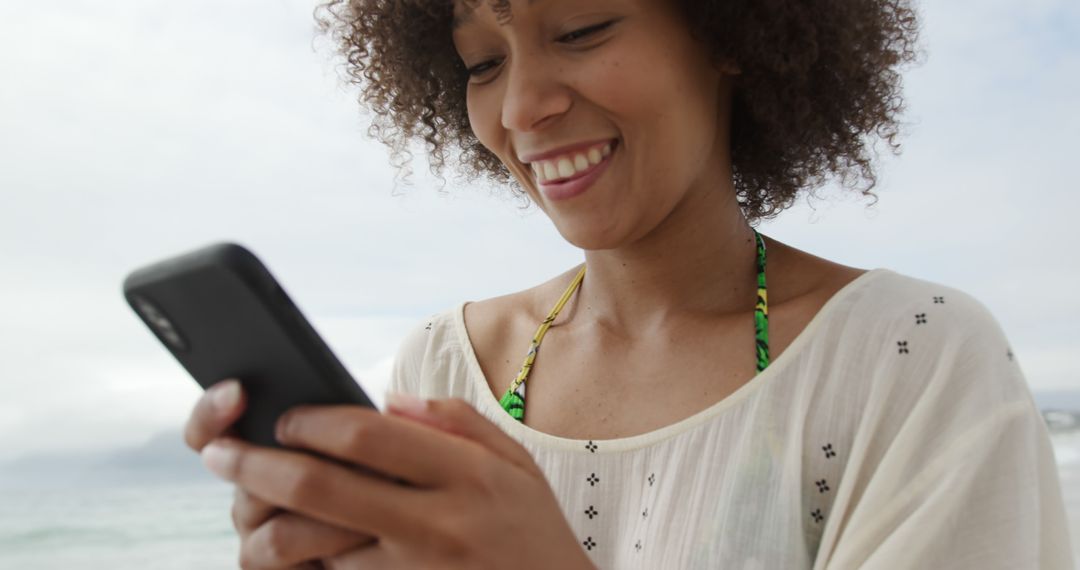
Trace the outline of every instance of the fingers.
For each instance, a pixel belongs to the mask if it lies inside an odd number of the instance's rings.
[[[244,394],[239,382],[233,378],[216,383],[206,391],[196,404],[185,426],[184,437],[186,444],[195,451],[200,451],[210,440],[221,435],[240,417],[246,404]]]
[[[235,527],[242,538],[248,535],[276,514],[282,512],[277,507],[247,492],[240,487],[236,487],[232,511],[232,519]]]
[[[427,497],[418,494],[417,490],[363,474],[347,466],[305,453],[253,445],[234,438],[220,438],[205,446],[202,453],[204,464],[217,475],[242,487],[253,496],[279,507],[338,527],[373,536],[406,534],[415,527],[417,518],[425,511]]]
[[[286,512],[237,487],[233,505],[232,518],[241,540],[241,568],[324,568],[317,560],[328,557],[332,557],[349,550],[375,542],[372,537],[325,524],[309,518]]]
[[[345,552],[374,542],[373,538],[291,513],[286,512],[275,515],[256,529],[242,542],[240,558],[242,568],[282,568],[298,566],[307,567],[312,560],[331,558]]]
[[[292,448],[306,449],[337,459],[367,467],[385,475],[403,479],[417,487],[434,488],[456,478],[483,450],[473,443],[406,418],[383,415],[376,410],[355,406],[314,406],[296,408],[285,414],[278,422],[277,438],[282,444]]]
[[[322,562],[327,570],[381,570],[401,567],[394,564],[387,550],[378,543],[374,543],[363,547],[350,550],[330,558],[324,558]]]
[[[528,452],[462,400],[432,400],[423,405],[423,409],[400,411],[392,406],[390,415],[380,414],[375,410],[354,406],[312,406],[295,408],[281,417],[278,423],[278,440],[286,446],[311,450],[321,454],[368,467],[392,477],[402,478],[418,487],[431,488],[474,475],[476,466],[494,456],[535,476],[543,477]]]
[[[404,393],[390,393],[388,397],[388,412],[410,418],[449,433],[455,434],[477,443],[525,470],[536,475],[543,475],[528,451],[496,425],[484,417],[469,404],[460,398],[424,400]]]

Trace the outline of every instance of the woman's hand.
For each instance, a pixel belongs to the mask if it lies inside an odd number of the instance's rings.
[[[276,550],[293,550],[291,543],[319,539],[310,524],[319,523],[325,531],[343,537],[372,537],[376,540],[319,556],[328,568],[501,568],[511,565],[520,568],[593,568],[573,535],[546,480],[526,450],[460,399],[421,401],[396,396],[385,415],[371,409],[354,406],[299,407],[285,414],[278,423],[278,438],[284,445],[321,455],[260,447],[229,437],[219,437],[203,448],[203,459],[212,471],[237,485],[256,506],[250,522],[258,521],[270,509],[284,509],[286,513],[269,519],[249,532],[248,541],[266,535]],[[273,523],[283,515],[305,530],[301,537],[284,524]]]
[[[370,536],[349,531],[282,510],[248,493],[238,486],[236,490],[231,519],[241,539],[240,565],[244,568],[285,568],[296,567],[305,561],[336,555],[372,541]],[[233,433],[230,426],[241,416],[246,404],[244,393],[236,380],[226,380],[215,384],[197,403],[185,427],[185,440],[188,446],[200,453],[212,439]]]

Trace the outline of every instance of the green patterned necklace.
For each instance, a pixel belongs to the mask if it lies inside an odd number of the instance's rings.
[[[500,405],[516,420],[523,422],[525,407],[525,382],[531,369],[544,335],[563,307],[577,289],[584,277],[586,269],[584,265],[557,303],[542,323],[533,338],[521,369],[500,400]],[[766,259],[766,249],[762,236],[754,229],[756,243],[757,295],[754,313],[757,372],[763,371],[770,364],[768,322],[768,305],[765,273]]]

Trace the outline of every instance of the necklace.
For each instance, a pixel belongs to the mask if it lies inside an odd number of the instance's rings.
[[[525,382],[531,369],[544,335],[563,307],[577,289],[585,275],[586,268],[584,265],[541,324],[531,342],[521,369],[500,400],[500,406],[519,422],[523,422],[525,407]],[[762,237],[756,230],[752,230],[755,236],[756,247],[757,295],[754,312],[756,364],[756,371],[760,374],[769,364],[768,304],[765,273],[766,257],[766,248]]]

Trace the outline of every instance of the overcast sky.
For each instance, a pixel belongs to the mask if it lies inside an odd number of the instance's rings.
[[[366,124],[314,34],[310,1],[59,0],[0,3],[0,431],[0,460],[26,453],[97,449],[140,443],[156,431],[181,425],[200,391],[122,302],[119,285],[129,269],[220,239],[244,242],[264,259],[364,386],[379,399],[399,339],[417,320],[458,303],[516,291],[537,284],[581,261],[582,253],[564,242],[541,212],[480,188],[460,188],[441,196],[425,177],[396,195],[385,149],[363,137]],[[965,290],[989,306],[1006,331],[1034,390],[1080,387],[1080,296],[1078,188],[1071,166],[1080,128],[1080,4],[1073,0],[939,0],[922,7],[926,63],[904,75],[909,107],[903,156],[882,159],[876,207],[828,190],[831,201],[796,208],[762,227],[762,232],[823,257],[866,268],[884,267]]]

